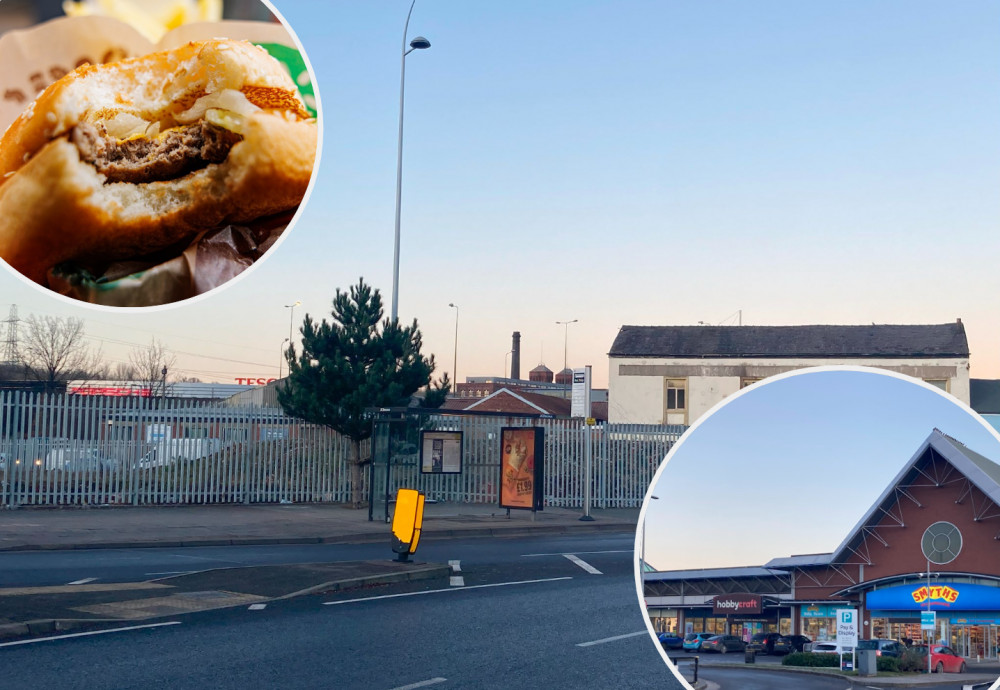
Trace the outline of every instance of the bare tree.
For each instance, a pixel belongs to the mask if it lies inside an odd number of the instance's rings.
[[[110,367],[108,379],[115,381],[133,381],[136,377],[136,369],[131,363],[121,362],[116,362],[113,367]]]
[[[27,326],[23,339],[23,343],[19,348],[22,359],[32,376],[52,388],[58,382],[63,382],[72,378],[91,378],[91,373],[100,367],[100,351],[92,352],[85,342],[84,321],[78,318],[38,317],[31,315],[24,322]]]
[[[166,377],[170,370],[175,366],[176,358],[165,346],[154,338],[148,346],[133,349],[129,356],[129,364],[134,371],[133,380],[148,386],[152,396],[166,396]]]

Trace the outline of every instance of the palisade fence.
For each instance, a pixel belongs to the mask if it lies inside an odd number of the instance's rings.
[[[186,400],[133,397],[97,397],[0,391],[0,507],[84,505],[152,505],[228,503],[350,502],[350,440],[325,427],[295,419],[274,408],[236,407]],[[390,486],[418,488],[431,500],[496,503],[500,459],[499,436],[501,427],[539,425],[546,429],[546,505],[571,507],[583,505],[585,445],[589,439],[593,452],[592,507],[638,507],[660,461],[685,428],[678,426],[606,425],[587,428],[578,420],[440,415],[429,415],[422,428],[463,430],[463,472],[459,475],[420,474],[416,444],[391,439]],[[369,472],[365,469],[361,491],[367,498]],[[371,457],[371,442],[362,444],[362,457]]]

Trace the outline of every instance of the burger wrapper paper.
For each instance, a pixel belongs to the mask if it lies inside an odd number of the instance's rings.
[[[4,70],[0,86],[0,132],[4,132],[46,86],[85,63],[100,64],[177,47],[188,42],[218,38],[248,40],[264,47],[288,68],[312,114],[316,115],[314,94],[306,66],[292,38],[280,23],[244,21],[201,22],[183,25],[169,32],[155,45],[127,23],[107,16],[62,17],[25,30],[11,31],[0,36],[0,63]],[[94,267],[61,266],[49,272],[49,288],[84,301],[117,306],[150,306],[187,299],[217,287],[246,269],[279,238],[291,215],[285,213],[277,219],[267,219],[254,228],[227,226],[204,233],[172,256],[158,257],[154,264],[144,259],[132,265],[118,264],[93,272]]]

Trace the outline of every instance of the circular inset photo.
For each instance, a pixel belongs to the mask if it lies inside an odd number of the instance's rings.
[[[930,384],[898,374],[859,367],[818,367],[772,377],[738,392],[697,421],[672,449],[654,477],[642,509],[636,543],[636,585],[647,624],[665,661],[686,687],[732,690],[783,688],[820,689],[928,682],[928,671],[956,687],[987,687],[1000,677],[1000,434],[967,406]]]
[[[0,64],[4,65],[4,87],[0,94],[0,255],[5,267],[41,288],[84,302],[121,307],[146,307],[186,300],[224,285],[263,258],[286,233],[305,198],[318,163],[319,125],[316,98],[306,59],[294,36],[265,3],[228,0],[153,0],[141,3],[108,3],[84,0],[61,3],[27,3],[5,0],[0,5]],[[27,17],[32,26],[12,29]]]

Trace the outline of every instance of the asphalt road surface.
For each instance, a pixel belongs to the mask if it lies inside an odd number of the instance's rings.
[[[423,543],[418,554],[421,559],[454,563],[455,572],[448,578],[272,602],[262,609],[235,608],[157,620],[157,626],[53,638],[0,647],[4,686],[79,688],[370,688],[374,689],[555,687],[682,689],[666,667],[645,627],[635,591],[631,535],[588,535],[539,538],[460,540]],[[389,556],[386,545],[302,546],[114,550],[0,555],[0,570],[8,587],[34,577],[61,584],[91,577],[109,580],[148,572],[229,567],[237,563],[312,562]]]

